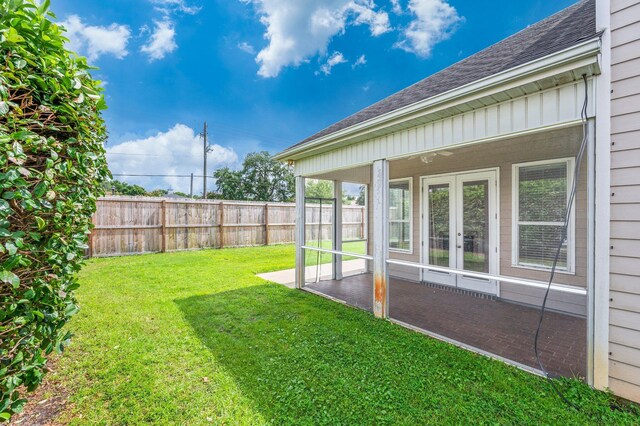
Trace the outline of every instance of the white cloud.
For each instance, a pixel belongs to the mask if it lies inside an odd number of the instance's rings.
[[[147,54],[151,61],[162,59],[168,54],[174,51],[178,47],[175,41],[175,36],[176,34],[173,22],[168,19],[161,21],[156,21],[154,29],[147,43],[141,47],[141,51]]]
[[[114,23],[108,26],[99,26],[85,25],[79,16],[75,15],[71,15],[65,20],[58,23],[67,30],[65,35],[69,40],[67,48],[80,54],[86,55],[89,61],[94,61],[103,55],[112,55],[119,59],[123,58],[128,55],[127,46],[128,42],[131,36],[131,32],[128,26]]]
[[[138,37],[142,37],[146,35],[151,33],[151,30],[149,26],[145,24],[146,25],[143,25],[139,28]]]
[[[176,124],[173,128],[150,137],[130,140],[107,148],[107,154],[110,170],[115,174],[143,174],[188,175],[192,172],[196,175],[202,175],[203,143],[199,135],[191,128],[182,124]],[[141,185],[148,189],[161,188],[166,189],[170,187],[176,191],[189,192],[190,178],[168,177],[157,178],[145,177],[120,177],[116,176],[113,178]],[[238,156],[233,149],[213,144],[213,150],[208,155],[208,176],[216,168],[234,164],[238,162]],[[201,178],[196,181],[197,188],[201,188]]]
[[[148,42],[141,47],[141,51],[147,54],[151,61],[162,59],[168,54],[174,51],[178,46],[175,40],[176,35],[175,24],[175,15],[182,13],[183,14],[196,15],[202,8],[188,5],[186,0],[149,0],[154,6],[155,10],[163,15],[163,19],[154,21],[154,28],[152,32],[147,25],[142,26],[140,30],[140,36],[151,33]]]
[[[402,14],[403,12],[403,10],[399,0],[390,0],[392,7],[393,12],[397,14]]]
[[[254,46],[246,42],[239,42],[237,46],[239,49],[249,54],[254,55],[256,52]]]
[[[254,5],[266,30],[264,36],[268,41],[268,45],[257,54],[256,61],[259,65],[258,75],[267,78],[277,76],[284,66],[296,66],[308,61],[312,56],[325,54],[329,43],[334,36],[344,33],[348,25],[368,25],[372,36],[377,36],[391,30],[388,14],[378,8],[372,0],[240,0],[245,3]]]
[[[409,52],[417,54],[419,56],[426,57],[430,55],[434,45],[441,41],[448,39],[458,26],[464,20],[458,14],[455,8],[450,5],[444,0],[409,0],[408,9],[415,17],[408,27],[403,30],[403,38],[394,46]]]
[[[342,53],[338,51],[334,52],[320,68],[320,72],[324,73],[326,75],[332,74],[331,73],[332,68],[336,65],[347,62]]]
[[[391,30],[388,14],[386,12],[374,11],[375,4],[371,1],[362,2],[365,4],[359,4],[353,1],[348,4],[346,11],[356,14],[355,24],[359,25],[363,24],[368,25],[373,36],[378,36]]]
[[[155,9],[167,15],[168,15],[174,12],[180,12],[193,15],[198,13],[201,8],[187,5],[186,0],[151,0],[151,3],[155,5]]]
[[[353,63],[352,68],[356,68],[356,67],[364,65],[367,63],[366,58],[364,54],[363,54],[359,56],[357,60]]]

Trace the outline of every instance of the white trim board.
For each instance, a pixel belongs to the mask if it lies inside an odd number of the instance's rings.
[[[609,339],[610,327],[609,322],[610,256],[610,208],[595,208],[594,281],[588,285],[590,292],[593,296],[593,303],[589,305],[590,333],[588,337],[588,347],[592,352],[592,361],[588,373],[589,383],[599,389],[606,389],[609,385]],[[602,47],[598,59],[601,66],[601,74],[595,78],[596,93],[595,142],[595,206],[610,206],[611,110],[611,32],[610,28],[611,12],[610,0],[597,0],[596,5],[596,30],[602,30],[601,41]]]

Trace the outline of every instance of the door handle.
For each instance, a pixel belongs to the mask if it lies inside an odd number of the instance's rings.
[[[461,245],[457,245],[457,248],[462,248],[462,246]]]

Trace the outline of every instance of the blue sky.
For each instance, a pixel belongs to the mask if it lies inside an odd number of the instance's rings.
[[[108,110],[104,113],[110,136],[107,147],[110,167],[114,173],[161,174],[202,174],[202,146],[197,137],[205,120],[209,123],[211,143],[216,145],[208,160],[212,168],[225,165],[236,167],[248,151],[265,150],[275,153],[370,104],[480,50],[573,3],[562,0],[555,1],[391,0],[88,0],[52,0],[52,10],[69,31],[70,47],[88,58],[98,69],[93,76],[104,81]],[[144,185],[149,189],[160,188],[188,191],[189,180],[180,178],[129,178],[123,180]],[[202,189],[199,180],[194,190]]]

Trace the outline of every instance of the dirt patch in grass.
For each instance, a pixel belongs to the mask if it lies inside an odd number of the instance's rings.
[[[62,424],[56,421],[57,417],[68,406],[68,397],[69,393],[51,374],[56,367],[56,359],[50,359],[48,367],[49,371],[41,386],[32,393],[28,395],[28,402],[25,406],[23,412],[14,416],[9,424],[12,426],[57,426]]]

